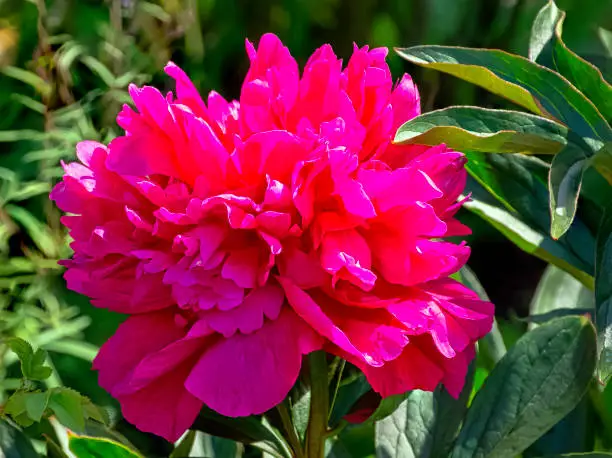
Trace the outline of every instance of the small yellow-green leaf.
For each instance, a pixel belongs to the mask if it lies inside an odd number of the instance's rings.
[[[142,458],[140,454],[124,445],[109,439],[75,435],[69,433],[69,450],[78,458]]]
[[[470,107],[451,107],[426,113],[410,120],[399,128],[394,139],[395,143],[423,144],[432,146],[444,143],[450,148],[460,151],[468,150],[473,151],[497,153],[554,154],[561,150],[566,143],[567,128],[546,118],[521,112]]]

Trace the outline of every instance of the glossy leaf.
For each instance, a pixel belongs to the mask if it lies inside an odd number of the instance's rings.
[[[596,339],[594,329],[587,319],[580,317],[567,317],[555,320],[524,335],[508,352],[491,373],[482,388],[476,395],[469,410],[452,454],[452,458],[467,458],[489,456],[509,457],[518,455],[572,410],[579,402],[590,383],[595,365]]]
[[[557,242],[550,237],[550,215],[548,205],[548,192],[545,180],[548,173],[547,165],[537,159],[522,155],[499,155],[467,152],[467,170],[476,181],[469,180],[465,193],[471,193],[472,199],[465,204],[465,208],[481,216],[512,241],[520,248],[568,271],[586,285],[592,285],[592,275],[594,267],[595,239],[582,221],[577,220],[562,239]]]
[[[576,131],[580,136],[597,141],[606,141],[612,139],[612,130],[593,104],[564,78],[547,68],[532,62],[525,58],[502,51],[440,46],[417,46],[396,50],[401,57],[415,64],[445,72],[480,86],[512,101],[537,114],[550,115]]]
[[[410,391],[406,398],[392,414],[377,422],[375,426],[376,456],[380,458],[422,458],[447,456],[465,413],[467,409],[467,403],[472,389],[473,375],[472,367],[463,389],[458,399],[451,397],[442,387],[433,392],[417,390]]]
[[[394,142],[404,144],[423,144],[433,146],[443,143],[448,147],[460,151],[468,150],[473,151],[497,153],[554,154],[561,150],[566,143],[567,128],[559,124],[542,117],[521,112],[470,107],[451,107],[426,113],[410,120],[401,126],[396,133]]]
[[[0,455],[4,458],[39,458],[29,439],[14,425],[5,419],[0,419]]]
[[[557,71],[594,103],[603,116],[609,123],[612,119],[612,86],[604,79],[600,70],[590,63],[580,57],[569,49],[562,40],[562,31],[565,13],[558,8],[554,1],[550,1],[541,9],[534,23],[530,48],[530,59]]]
[[[593,292],[586,287],[572,276],[557,267],[553,265],[549,265],[545,270],[538,284],[530,305],[530,328],[534,328],[536,324],[544,322],[556,317],[555,312],[561,311],[568,314],[573,313],[583,314],[594,309],[594,299]],[[543,321],[535,317],[547,318]]]
[[[599,150],[595,154],[592,159],[592,163],[594,167],[605,180],[612,186],[612,143],[605,143],[603,147]],[[603,194],[603,190],[599,187],[599,195]],[[609,202],[607,201],[601,205],[605,207]]]
[[[595,320],[598,332],[599,361],[598,368],[599,377],[605,384],[612,375],[612,278],[611,274],[612,270],[612,211],[608,210],[604,216],[599,231],[597,240],[596,263],[595,290],[595,297],[596,311]]]
[[[69,448],[76,458],[92,458],[96,457],[113,458],[142,458],[140,454],[117,442],[104,438],[98,438],[69,434]]]
[[[567,232],[573,221],[576,213],[579,195],[582,183],[582,177],[585,170],[589,163],[588,156],[583,149],[578,148],[570,144],[555,156],[552,160],[549,177],[550,208],[551,216],[551,234],[554,240],[558,239]]]

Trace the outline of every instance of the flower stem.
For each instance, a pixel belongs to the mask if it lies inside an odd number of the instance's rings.
[[[323,458],[325,442],[327,431],[327,425],[329,405],[329,396],[327,366],[326,354],[322,351],[312,352],[308,357],[310,371],[311,401],[310,414],[307,435],[307,454],[308,458]]]

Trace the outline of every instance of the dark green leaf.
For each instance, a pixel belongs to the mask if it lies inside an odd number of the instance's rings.
[[[595,320],[598,332],[598,340],[599,356],[598,373],[601,380],[606,383],[612,375],[612,258],[612,211],[608,210],[605,214],[598,233],[596,256],[595,297],[596,311]]]
[[[422,458],[447,456],[460,425],[467,409],[467,403],[472,389],[473,375],[472,365],[463,389],[458,399],[454,399],[441,386],[433,392],[417,390],[410,392],[407,397],[391,415],[376,423],[375,429],[376,453],[377,458]]]
[[[450,148],[460,151],[468,150],[472,151],[501,153],[554,154],[561,150],[566,143],[567,130],[564,126],[542,117],[521,112],[489,109],[474,107],[451,107],[426,113],[410,120],[401,126],[395,136],[394,143],[422,144],[434,146],[443,143]]]
[[[551,218],[551,236],[556,240],[566,233],[573,221],[576,213],[578,200],[584,171],[588,164],[588,156],[585,151],[570,144],[555,156],[552,160],[549,177],[550,206]]]
[[[141,455],[125,446],[109,439],[88,437],[69,434],[69,450],[78,458],[141,458]]]
[[[15,426],[5,419],[0,419],[0,455],[4,458],[39,458],[29,439]]]
[[[596,67],[573,52],[566,46],[561,37],[565,13],[557,8],[553,0],[549,0],[536,17],[532,33],[532,41],[530,49],[530,59],[557,71],[593,102],[603,116],[609,123],[612,119],[612,86],[606,82],[601,73]]]
[[[60,445],[59,445],[46,435],[45,434],[45,439],[47,446],[47,458],[70,458],[63,450]]]
[[[594,434],[588,396],[585,396],[578,405],[565,417],[550,430],[541,437],[524,452],[523,457],[526,458],[539,457],[572,452],[586,452],[593,449],[593,438]]]
[[[203,456],[214,458],[233,458],[241,456],[242,447],[235,441],[210,435],[204,433],[200,433],[199,442],[194,445],[200,448]],[[270,456],[269,454],[264,456]]]
[[[591,452],[589,453],[571,453],[567,454],[547,455],[541,458],[608,458],[612,457],[612,453],[596,452]]]
[[[548,189],[544,180],[548,172],[547,166],[537,159],[522,155],[501,155],[467,152],[468,162],[466,166],[470,175],[478,181],[469,180],[466,192],[471,192],[473,199],[465,204],[466,209],[478,214],[503,233],[520,248],[566,270],[588,286],[592,284],[595,239],[581,220],[576,220],[565,236],[559,241],[555,241],[549,236],[550,224],[550,212],[548,206]],[[492,199],[492,194],[499,203]]]
[[[492,371],[484,385],[476,395],[466,417],[452,454],[453,458],[481,457],[486,456],[512,457],[518,455],[573,409],[581,399],[590,383],[595,365],[596,338],[593,327],[587,319],[579,317],[567,317],[552,321],[524,335]]]
[[[375,452],[374,445],[374,424],[369,422],[357,425],[349,425],[341,431],[341,433],[335,438],[331,438],[326,441],[325,454],[325,458],[372,458]]]
[[[249,444],[266,444],[279,455],[286,456],[287,446],[278,435],[269,425],[263,423],[261,418],[252,416],[248,417],[229,418],[221,415],[208,408],[204,407],[201,411],[192,428],[212,435],[229,439],[239,442]]]
[[[600,150],[598,150],[591,160],[594,167],[599,173],[611,186],[612,184],[612,143],[607,142]],[[600,197],[602,194],[604,198],[608,197],[598,185]],[[606,200],[601,205],[604,209],[610,202]]]
[[[351,376],[342,381],[337,392],[333,408],[330,414],[329,425],[333,427],[339,423],[342,418],[346,415],[360,398],[366,393],[372,389],[362,372]]]
[[[597,141],[609,141],[612,137],[612,130],[606,121],[591,102],[565,79],[551,70],[532,62],[525,58],[502,51],[438,46],[416,46],[408,48],[396,50],[400,56],[413,63],[448,73],[487,89],[516,103],[537,114],[548,114],[564,123],[583,137]]]
[[[587,288],[580,282],[570,275],[557,267],[553,265],[549,265],[544,272],[538,284],[530,305],[530,315],[528,319],[529,323],[538,324],[547,321],[553,318],[564,316],[570,314],[581,314],[592,313],[594,309],[594,299],[593,292]]]
[[[539,314],[533,314],[526,318],[517,318],[521,321],[528,322],[533,329],[534,325],[542,324],[552,320],[552,319],[565,317],[570,316],[589,315],[593,312],[593,308],[560,308],[543,313]]]
[[[194,444],[197,433],[196,431],[190,430],[187,434],[177,445],[168,458],[180,458],[189,457]]]

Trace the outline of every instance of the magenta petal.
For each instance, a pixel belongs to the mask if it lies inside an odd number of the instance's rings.
[[[421,389],[427,391],[433,391],[442,380],[444,376],[442,369],[433,361],[416,345],[408,345],[404,349],[401,355],[395,359],[386,363],[381,367],[362,366],[361,368],[373,389],[384,397],[405,393],[410,390],[417,389]]]
[[[99,384],[111,393],[117,385],[122,382],[129,373],[147,356],[155,353],[170,344],[182,338],[186,332],[183,326],[175,322],[176,313],[172,309],[131,316],[119,326],[115,333],[101,348],[93,363],[93,368],[99,371]]]
[[[187,391],[184,386],[184,382],[191,368],[187,364],[165,373],[143,389],[131,394],[118,396],[124,418],[142,431],[149,432],[160,436],[171,442],[177,441],[183,433],[191,427],[202,407],[203,403]]]
[[[285,307],[276,320],[267,322],[261,329],[251,334],[236,334],[219,342],[206,350],[191,372],[185,383],[186,388],[209,407],[225,416],[233,417],[260,414],[274,407],[283,400],[297,379],[301,366],[302,356],[320,348],[323,340],[289,308]]]

